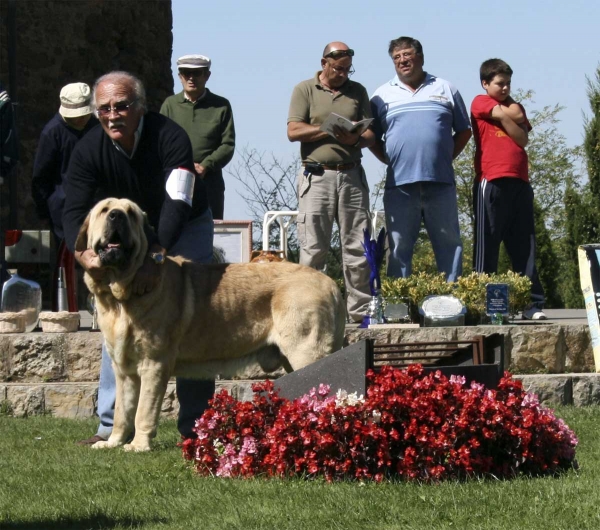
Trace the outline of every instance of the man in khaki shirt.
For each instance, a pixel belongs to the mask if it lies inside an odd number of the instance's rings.
[[[287,133],[289,140],[301,142],[302,167],[298,178],[299,214],[297,219],[298,237],[300,244],[300,263],[325,272],[327,255],[330,245],[334,218],[338,222],[342,254],[348,313],[351,321],[361,322],[371,297],[368,284],[369,270],[361,243],[363,239],[363,229],[369,227],[369,190],[364,170],[361,164],[361,149],[373,145],[375,138],[370,128],[360,134],[346,131],[336,126],[334,136],[319,129],[332,111],[354,122],[372,117],[368,95],[363,85],[348,79],[355,72],[351,64],[355,52],[342,42],[332,42],[325,47],[321,61],[322,69],[312,78],[298,84],[293,91],[288,118]]]

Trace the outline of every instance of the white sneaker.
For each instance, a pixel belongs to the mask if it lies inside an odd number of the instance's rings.
[[[522,316],[522,320],[546,320],[547,317],[543,310],[539,308],[534,306],[530,306],[523,311]]]

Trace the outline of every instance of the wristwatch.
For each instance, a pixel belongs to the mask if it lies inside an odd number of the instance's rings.
[[[164,264],[166,260],[165,255],[161,252],[152,252],[147,255],[154,261],[154,263],[158,265],[162,265]]]

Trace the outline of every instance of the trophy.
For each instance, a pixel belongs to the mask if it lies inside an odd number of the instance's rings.
[[[367,313],[364,317],[360,327],[367,327],[371,324],[381,324],[385,323],[383,301],[381,295],[381,283],[379,271],[380,270],[385,252],[385,239],[386,233],[385,228],[382,228],[376,240],[371,239],[370,233],[368,229],[363,229],[364,237],[362,244],[365,251],[364,253],[370,268],[369,284],[372,297],[367,309]]]

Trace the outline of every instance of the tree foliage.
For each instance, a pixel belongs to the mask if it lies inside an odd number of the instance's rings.
[[[564,301],[565,307],[584,307],[583,297],[580,289],[577,250],[579,245],[591,243],[600,243],[600,66],[598,66],[594,79],[587,78],[587,93],[591,110],[591,116],[584,119],[584,140],[583,149],[585,157],[588,179],[586,183],[576,182],[570,183],[565,196],[565,233],[562,242],[562,260],[561,275],[563,279]]]
[[[600,199],[600,64],[595,73],[595,78],[587,78],[587,93],[591,109],[591,117],[584,120],[584,130],[585,134],[584,147],[587,164],[588,178],[592,195],[597,199]]]

